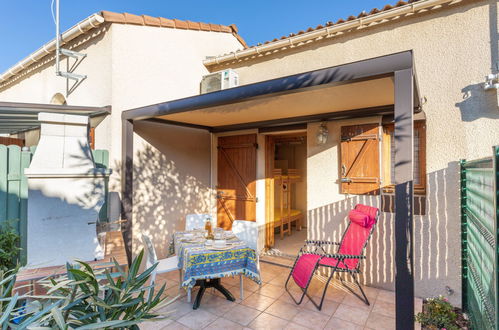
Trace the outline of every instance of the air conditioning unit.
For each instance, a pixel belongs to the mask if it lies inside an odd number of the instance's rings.
[[[239,79],[238,75],[235,71],[231,69],[225,70],[213,73],[203,76],[200,85],[200,90],[201,94],[203,94],[235,87],[239,86]]]

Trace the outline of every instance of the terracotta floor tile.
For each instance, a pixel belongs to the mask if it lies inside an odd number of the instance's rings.
[[[230,330],[239,330],[244,328],[240,325],[232,321],[226,319],[222,317],[220,317],[203,329],[215,330],[219,330],[223,329]]]
[[[263,311],[271,305],[276,299],[255,293],[253,293],[243,300],[242,305],[244,305],[258,310]]]
[[[334,317],[332,317],[328,322],[325,327],[324,329],[337,330],[361,330],[364,328],[363,327],[353,323]]]
[[[144,322],[140,323],[139,326],[141,330],[152,330],[161,329],[165,327],[174,322],[176,322],[169,318],[167,319],[158,321],[154,321]]]
[[[249,327],[253,329],[273,329],[271,330],[278,329],[286,329],[286,325],[290,322],[288,321],[269,314],[265,313],[262,313],[250,323]]]
[[[344,304],[340,304],[340,305],[336,311],[333,315],[333,317],[337,318],[362,326],[364,326],[367,319],[369,315],[369,311],[365,308],[361,308],[349,306]]]
[[[312,327],[306,327],[296,323],[292,322],[291,322],[286,325],[286,330],[298,330],[315,329]]]
[[[236,276],[232,277],[225,277],[222,279],[222,283],[223,285],[227,284],[231,286],[239,286],[240,279],[239,276]]]
[[[172,304],[165,307],[159,310],[158,309],[158,314],[162,315],[166,315],[170,317],[171,319],[176,320],[193,311],[192,306],[192,304],[180,301],[177,301]]]
[[[223,317],[229,320],[237,323],[243,326],[246,326],[252,322],[261,312],[255,309],[241,305],[237,305],[237,306],[224,315]]]
[[[395,329],[395,318],[389,317],[375,313],[371,313],[366,323],[366,328],[377,330],[388,330]]]
[[[278,300],[275,302],[265,310],[266,313],[279,317],[283,319],[290,320],[296,315],[300,312],[301,309],[294,304],[291,304]]]
[[[280,301],[295,305],[297,304],[295,303],[288,292],[285,292],[282,296],[277,299]],[[299,305],[297,305],[301,307],[308,302],[309,298],[305,296],[303,299],[302,303]],[[295,292],[291,292],[295,298],[295,299],[299,299],[301,295],[299,293]]]
[[[209,312],[218,316],[222,316],[223,315],[238,305],[236,304],[238,303],[230,301],[225,298],[222,298],[218,296],[206,293],[204,294],[201,304],[198,310],[204,310]]]
[[[372,310],[373,306],[375,302],[375,298],[373,299],[369,299],[370,305],[366,305],[363,300],[359,299],[360,298],[355,295],[351,293],[345,296],[341,303],[348,306],[355,307],[368,310]]]
[[[180,323],[176,322],[172,322],[167,326],[161,329],[162,330],[191,330],[190,328]]]
[[[192,329],[201,329],[207,326],[215,320],[217,316],[209,312],[202,310],[193,310],[193,311],[185,315],[176,321]]]
[[[373,313],[375,313],[390,317],[395,317],[395,304],[393,303],[386,302],[382,300],[376,300],[376,301],[372,310]]]
[[[330,316],[334,314],[334,313],[337,309],[339,305],[339,303],[329,300],[325,299],[322,306],[321,310],[319,311],[313,303],[309,300],[303,307],[309,310],[316,311]],[[316,303],[318,304],[320,303],[320,299],[316,299]]]
[[[284,287],[277,286],[267,283],[262,286],[261,289],[256,290],[255,292],[257,293],[268,297],[277,299],[278,298],[285,292],[283,288]]]
[[[306,309],[301,309],[300,311],[291,321],[295,323],[299,324],[303,326],[309,327],[313,325],[315,329],[321,329],[325,326],[329,319],[330,315]]]
[[[284,274],[286,275],[280,275],[276,277],[268,283],[270,284],[281,287],[284,287],[286,281],[288,277],[288,274]],[[289,280],[292,281],[292,279]]]
[[[395,303],[395,292],[391,291],[383,290],[379,290],[379,293],[377,297],[377,301],[383,301],[389,303]]]

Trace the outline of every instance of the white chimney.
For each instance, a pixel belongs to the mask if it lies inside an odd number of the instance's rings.
[[[28,181],[28,189],[27,252],[28,268],[33,268],[62,265],[75,259],[87,261],[103,258],[103,252],[97,237],[96,226],[99,211],[104,203],[106,177],[110,174],[104,169],[96,168],[88,141],[89,118],[84,116],[48,113],[40,113],[38,118],[41,123],[40,139],[30,166],[25,171]]]

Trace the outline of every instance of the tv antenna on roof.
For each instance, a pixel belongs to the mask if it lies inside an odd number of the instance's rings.
[[[66,96],[72,93],[76,88],[83,80],[87,78],[87,76],[74,73],[74,71],[76,68],[87,55],[87,54],[80,53],[69,49],[61,48],[61,41],[62,37],[60,33],[60,0],[55,0],[56,7],[55,14],[56,36],[56,75],[66,78],[67,83],[66,92]],[[60,66],[61,56],[67,56],[67,62],[66,71],[61,71]],[[69,58],[75,59],[75,61],[70,67],[69,63]],[[70,88],[69,84],[69,80],[73,80],[74,82]],[[54,0],[52,0],[52,14],[53,12],[53,8]]]

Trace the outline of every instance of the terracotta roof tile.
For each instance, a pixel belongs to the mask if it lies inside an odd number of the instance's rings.
[[[175,24],[175,28],[180,29],[189,29],[189,27],[186,21],[179,20],[177,19],[173,19],[173,20]]]
[[[144,21],[142,17],[137,15],[126,13],[124,13],[124,19],[126,24],[143,25],[144,25]]]
[[[200,25],[200,29],[203,31],[208,31],[212,30],[210,28],[210,24],[205,23],[201,22],[198,24]]]
[[[232,28],[228,27],[229,26],[220,25],[220,29],[222,33],[223,32],[232,33],[233,32]]]
[[[280,40],[303,34],[307,32],[311,32],[325,27],[329,27],[334,25],[343,23],[376,14],[385,11],[395,8],[399,7],[415,2],[422,1],[420,0],[400,0],[393,6],[389,4],[385,5],[382,9],[374,8],[368,12],[364,11],[360,13],[356,16],[352,15],[345,19],[339,19],[334,23],[330,21],[323,24],[319,24],[316,28],[310,27],[305,31],[301,30],[296,33],[291,33],[287,36],[283,36],[279,38],[269,41],[263,42],[265,44],[276,41],[276,40]]]
[[[232,29],[232,32],[237,34],[238,33],[238,29],[236,25],[235,24],[232,24],[228,26]]]
[[[198,22],[194,22],[187,20],[189,21],[186,21],[188,25],[188,28],[192,30],[200,30],[200,24]]]
[[[142,15],[143,20],[144,24],[144,25],[155,26],[161,26],[160,17],[154,17],[146,15]]]
[[[211,31],[218,32],[222,32],[221,27],[220,25],[216,24],[209,24],[210,26]]]
[[[186,29],[200,31],[207,31],[229,33],[233,34],[242,45],[247,49],[247,45],[242,37],[238,34],[238,30],[237,26],[233,24],[229,26],[223,25],[199,22],[187,21],[176,19],[171,19],[160,17],[154,17],[146,15],[140,16],[128,13],[119,13],[107,11],[103,11],[100,13],[106,22],[111,23],[129,24],[138,25],[152,26],[166,28]]]
[[[175,28],[175,22],[173,20],[161,17],[159,17],[160,21],[161,27],[171,28]]]

